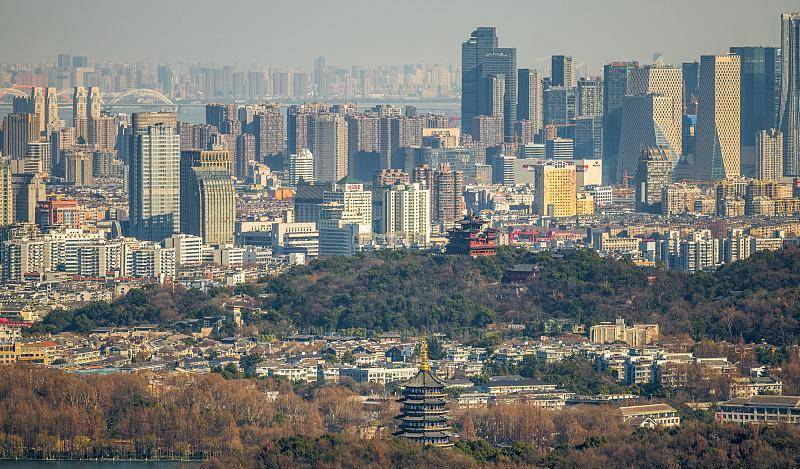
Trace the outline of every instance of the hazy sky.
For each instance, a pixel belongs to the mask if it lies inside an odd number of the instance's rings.
[[[329,64],[347,64],[458,63],[461,43],[477,25],[497,26],[500,45],[518,48],[518,65],[546,68],[544,58],[556,53],[568,53],[595,74],[606,61],[631,58],[649,62],[654,51],[664,52],[667,63],[679,63],[703,54],[726,52],[731,45],[778,45],[780,12],[800,9],[798,0],[448,0],[5,0],[0,17],[0,62],[54,61],[58,52],[89,56],[89,61],[204,61],[243,65],[257,64],[310,69],[313,56],[326,55]]]

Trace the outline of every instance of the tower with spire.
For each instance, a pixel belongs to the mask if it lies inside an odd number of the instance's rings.
[[[427,343],[424,339],[421,344],[419,367],[418,373],[411,379],[403,384],[403,398],[399,399],[403,404],[401,412],[396,418],[400,420],[400,429],[395,435],[424,444],[443,447],[452,446],[452,439],[456,436],[451,430],[450,419],[445,390],[445,384],[431,373],[427,350]]]

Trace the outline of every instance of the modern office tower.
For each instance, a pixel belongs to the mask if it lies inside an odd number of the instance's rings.
[[[179,231],[180,225],[180,138],[175,131],[176,127],[175,113],[134,113],[132,117],[132,150],[130,154],[131,161],[129,167],[129,231],[135,237],[143,240],[160,241]]]
[[[582,78],[578,81],[577,92],[577,117],[591,117],[602,116],[603,112],[603,101],[604,87],[602,79],[598,77],[596,78]]]
[[[682,155],[695,155],[695,138],[697,119],[697,115],[686,115],[683,117],[682,132]]]
[[[219,131],[221,133],[229,133],[230,122],[238,119],[237,105],[233,103],[211,103],[206,105],[206,124],[214,125]]]
[[[86,88],[78,86],[74,88],[72,100],[73,100],[73,126],[76,131],[76,142],[81,143],[88,143],[89,136],[88,111],[88,92]]]
[[[237,135],[236,140],[234,158],[234,173],[238,180],[243,180],[246,178],[248,165],[252,162],[256,160],[256,139],[252,134],[246,133]]]
[[[673,149],[679,156],[681,152],[681,130],[683,102],[683,74],[681,69],[675,67],[659,65],[642,66],[631,70],[628,85],[628,95],[647,94],[655,94],[667,97],[671,102],[671,125],[663,127],[662,131]]]
[[[784,174],[788,176],[800,176],[800,12],[781,14],[781,92],[778,129],[783,133],[784,145]]]
[[[464,197],[464,188],[462,172],[452,170],[449,165],[443,164],[440,170],[435,170],[427,165],[415,168],[412,181],[421,183],[421,187],[429,189],[431,193],[431,218],[434,223],[446,226],[450,226],[463,217]]]
[[[51,170],[52,160],[50,141],[41,140],[41,141],[28,142],[25,160],[38,162],[37,167],[38,169],[34,171],[23,171],[26,172],[38,172],[43,171],[49,174]]]
[[[514,124],[517,118],[517,81],[516,48],[497,48],[492,52],[483,56],[478,67],[479,78],[478,91],[478,99],[479,103],[478,114],[497,115],[497,96],[502,93],[502,114],[504,121],[504,136],[506,141],[513,141]],[[493,99],[481,99],[481,89],[491,91]],[[487,107],[491,104],[492,108]]]
[[[493,52],[498,46],[498,40],[495,27],[478,27],[461,46],[462,68],[462,84],[461,117],[462,133],[472,135],[471,128],[473,117],[479,114],[478,91],[480,80],[479,68],[485,55]]]
[[[191,166],[182,176],[180,189],[181,195],[181,232],[202,237],[204,244],[232,244],[234,239],[234,227],[236,219],[236,195],[231,175],[221,167]]]
[[[534,165],[534,187],[533,208],[536,213],[543,217],[549,217],[558,218],[576,216],[576,173],[573,161],[551,160],[539,164]]]
[[[4,163],[0,163],[0,226],[5,226],[14,223],[14,208],[13,204],[14,200],[14,194],[12,188],[12,174],[10,166]]]
[[[201,236],[206,240],[205,232],[209,232],[203,223],[207,220],[227,221],[214,213],[206,212],[221,204],[232,213],[235,220],[235,202],[232,210],[228,205],[227,181],[223,177],[210,176],[201,182],[196,170],[201,170],[207,173],[219,173],[230,176],[232,165],[230,158],[230,153],[226,150],[189,150],[180,152],[179,174],[180,188],[179,192],[180,218],[179,232]],[[209,205],[201,205],[206,203],[204,198],[202,202],[198,197],[207,195],[210,199]],[[202,193],[204,183],[209,188],[208,193]],[[228,225],[223,228],[223,233],[227,233]],[[205,241],[208,243],[217,241]]]
[[[320,206],[323,202],[325,192],[333,190],[333,183],[318,183],[320,182],[309,183],[301,180],[297,185],[294,197],[294,210],[296,222],[316,222],[320,220],[321,212]]]
[[[758,131],[756,142],[756,163],[757,177],[762,180],[781,180],[783,176],[783,136],[781,132],[773,129]]]
[[[87,67],[88,67],[88,57],[86,56],[73,56],[72,59],[72,68]]]
[[[515,183],[515,174],[514,170],[516,157],[512,155],[507,155],[501,154],[493,157],[492,160],[492,183],[509,186],[513,186]]]
[[[265,105],[257,108],[253,117],[252,129],[256,139],[257,159],[260,161],[265,162],[268,158],[284,154],[284,142],[285,138],[284,125],[284,121],[278,105]]]
[[[575,154],[575,142],[573,139],[569,138],[556,137],[556,138],[545,141],[544,147],[545,149],[545,154],[549,160],[570,160],[574,158]]]
[[[524,145],[528,143],[534,142],[535,139],[538,133],[539,132],[535,131],[531,121],[522,119],[524,120],[518,120],[515,127],[515,133],[517,141],[520,145]]]
[[[551,86],[558,87],[563,87],[570,88],[575,87],[575,72],[573,60],[572,56],[556,55],[551,56]]]
[[[28,143],[40,140],[34,115],[27,113],[10,113],[3,118],[3,156],[10,159],[17,158],[23,158],[26,156]]]
[[[421,187],[420,183],[405,183],[393,186],[383,194],[383,224],[381,231],[396,240],[402,240],[408,245],[419,247],[425,247],[430,243],[431,225],[430,202],[430,191]]]
[[[741,128],[740,87],[740,58],[735,54],[725,56],[701,56],[698,110],[696,136],[696,165],[699,176],[708,179],[732,178],[740,175],[740,132]]]
[[[102,115],[92,119],[89,123],[88,143],[100,151],[110,151],[115,149],[117,132],[116,120],[113,116]]]
[[[699,62],[686,62],[682,64],[682,71],[684,82],[683,90],[684,100],[684,106],[683,111],[684,115],[696,115],[697,111],[699,75]]]
[[[613,62],[604,66],[603,127],[603,164],[604,176],[603,180],[605,185],[611,185],[618,182],[617,177],[620,139],[622,127],[623,100],[627,93],[630,72],[639,66],[638,62]]]
[[[771,47],[730,47],[730,53],[740,56],[741,70],[741,147],[755,147],[757,135],[760,130],[777,128],[778,113],[780,100],[781,66],[781,53],[779,48]]]
[[[543,97],[542,80],[537,70],[525,69],[518,69],[518,106],[517,117],[518,121],[526,120],[530,122],[530,127],[534,136],[540,133],[543,123]]]
[[[473,139],[485,147],[494,147],[503,144],[503,116],[478,115],[473,118],[472,131],[472,135]]]
[[[60,121],[58,115],[58,100],[56,88],[48,87],[45,91],[45,97],[44,122],[46,135],[48,135],[55,130],[57,125]]]
[[[334,183],[332,189],[323,193],[323,204],[332,203],[340,204],[341,208],[340,219],[347,223],[352,223],[372,225],[372,192],[364,189],[363,184],[356,184],[345,181]]]
[[[673,98],[659,94],[645,94],[629,95],[624,98],[622,131],[620,139],[617,180],[621,181],[628,176],[635,179],[642,147],[666,147],[670,155],[673,166],[677,165],[682,150],[682,135],[681,126],[675,127],[674,113],[675,109],[675,102]],[[683,116],[678,115],[680,122]]]
[[[288,178],[288,183],[290,187],[296,187],[301,179],[306,182],[314,182],[314,159],[312,154],[308,149],[304,148],[297,154],[289,156],[287,168]]]
[[[672,182],[673,163],[672,158],[672,150],[665,147],[642,147],[640,151],[640,158],[636,175],[635,183],[636,196],[635,203],[637,212],[661,213],[661,206],[662,190]]]
[[[68,151],[64,157],[65,179],[67,183],[76,186],[92,185],[93,181],[93,177],[94,173],[93,164],[94,159],[91,153],[76,151]]]
[[[603,119],[602,115],[579,117],[575,119],[574,146],[574,157],[585,159],[602,159],[603,131]]]
[[[544,100],[545,104],[544,111],[544,123],[548,125],[551,124],[557,127],[564,127],[572,124],[577,114],[577,103],[576,88],[556,87],[551,87],[544,92]]]
[[[343,116],[335,114],[314,114],[309,121],[308,132],[309,146],[314,158],[314,177],[316,181],[335,182],[345,177],[348,169],[347,140],[347,124]]]
[[[38,202],[46,199],[46,184],[41,174],[34,174],[27,173],[23,174],[13,174],[11,178],[12,204],[14,215],[14,222],[23,222],[34,223],[36,209]]]

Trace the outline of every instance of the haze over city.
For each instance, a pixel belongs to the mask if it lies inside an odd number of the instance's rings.
[[[634,0],[572,0],[553,2],[522,0],[478,1],[370,0],[279,2],[188,0],[167,1],[145,0],[136,2],[136,7],[121,1],[77,0],[68,2],[13,0],[5,3],[0,20],[0,42],[16,46],[0,49],[0,62],[52,61],[57,53],[87,54],[92,60],[130,62],[184,62],[207,61],[221,64],[262,65],[308,69],[312,58],[323,54],[332,65],[376,65],[414,63],[457,64],[459,52],[451,46],[478,24],[498,26],[501,41],[519,48],[519,65],[542,69],[551,54],[568,53],[594,73],[609,60],[632,59],[648,62],[654,52],[664,52],[667,63],[679,63],[706,53],[719,53],[736,44],[770,45],[780,38],[774,26],[776,12],[791,10],[797,3],[791,0],[730,0],[653,2]],[[29,32],[29,18],[37,18],[37,34]]]
[[[6,1],[0,25],[0,469],[108,468],[293,469],[720,468],[800,468],[800,14],[796,1],[307,1],[303,2],[176,0],[34,2]]]

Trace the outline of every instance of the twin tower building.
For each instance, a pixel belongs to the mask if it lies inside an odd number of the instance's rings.
[[[133,113],[128,145],[130,158],[128,179],[129,195],[129,234],[141,240],[160,241],[177,233],[201,236],[205,244],[229,244],[233,242],[236,213],[236,195],[231,174],[232,164],[229,150],[220,148],[209,150],[181,150],[180,136],[177,131],[176,113],[170,112]]]

